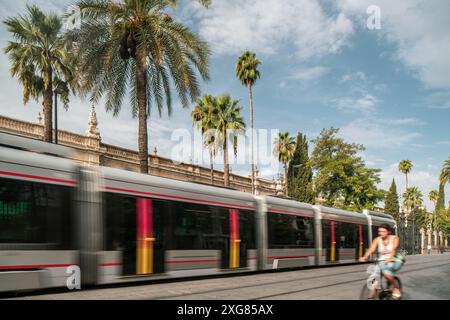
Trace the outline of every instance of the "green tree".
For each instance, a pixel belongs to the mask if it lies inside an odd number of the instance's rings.
[[[380,182],[379,173],[382,170],[366,168],[364,161],[357,154],[365,148],[362,145],[353,143],[348,143],[336,136],[340,129],[331,128],[329,129],[323,129],[320,135],[312,141],[315,145],[312,153],[311,160],[312,166],[315,171],[314,185],[316,194],[324,198],[327,205],[338,206],[352,210],[368,209],[372,209],[377,202],[383,199],[383,191],[376,189],[376,184]]]
[[[434,229],[435,227],[436,229],[436,221],[437,213],[436,209],[437,202],[439,199],[439,195],[438,191],[434,190],[431,190],[429,193],[429,200],[433,202],[434,206],[434,208],[433,213],[434,211],[433,218],[434,216],[432,225]]]
[[[273,153],[283,165],[284,169],[285,185],[285,195],[288,195],[288,164],[291,160],[294,154],[295,148],[295,138],[289,135],[289,132],[285,132],[283,133],[279,133],[278,137],[274,140]]]
[[[73,39],[74,49],[78,58],[80,72],[83,80],[81,84],[84,93],[90,93],[91,100],[96,101],[106,94],[106,110],[118,115],[125,96],[129,97],[131,110],[134,117],[138,116],[138,138],[140,171],[148,174],[148,142],[147,119],[155,105],[160,115],[164,105],[170,116],[172,103],[172,82],[183,107],[188,107],[190,101],[194,102],[200,94],[197,71],[205,81],[209,78],[209,61],[210,51],[206,42],[202,41],[197,35],[184,25],[175,21],[165,11],[177,5],[177,0],[131,0],[119,1],[97,0],[81,0],[77,4],[83,14],[81,29],[68,32],[67,37]]]
[[[287,177],[289,182],[288,184],[289,196],[301,202],[310,203],[314,203],[314,196],[312,180],[313,174],[308,153],[308,142],[305,135],[298,132],[295,150],[292,159],[289,163]]]
[[[23,88],[23,101],[26,105],[31,97],[37,101],[42,98],[44,111],[44,141],[52,143],[52,119],[53,93],[57,87],[65,107],[68,108],[70,89],[76,89],[76,82],[73,75],[74,71],[72,63],[74,59],[68,54],[65,41],[61,35],[62,19],[54,14],[45,14],[38,7],[27,5],[27,14],[4,20],[8,30],[12,35],[15,41],[9,41],[4,51],[8,55],[12,65],[10,72],[13,77],[17,77]]]
[[[245,123],[243,118],[240,113],[242,109],[238,104],[240,100],[232,100],[230,95],[223,95],[216,98],[215,99],[213,114],[213,122],[215,131],[214,136],[217,141],[217,146],[223,151],[224,161],[224,180],[225,186],[229,186],[229,172],[228,149],[229,134],[232,134],[233,142],[232,140],[235,157],[237,154],[237,135],[242,133],[245,129]]]
[[[384,211],[389,214],[393,216],[396,221],[399,222],[400,214],[399,198],[398,195],[395,180],[393,179],[388,193],[387,194],[385,200],[385,206]]]
[[[237,78],[241,81],[242,85],[247,86],[250,102],[250,125],[251,133],[250,139],[251,147],[250,154],[251,152],[252,189],[252,193],[254,193],[255,177],[255,173],[253,137],[254,122],[253,115],[253,100],[252,87],[260,77],[260,73],[257,67],[262,63],[256,58],[256,54],[248,51],[244,51],[242,55],[238,59],[236,66],[236,74]]]
[[[445,193],[444,188],[445,190],[445,185],[441,183],[440,182],[439,187],[438,196],[437,201],[435,205],[435,211],[437,212],[445,209]]]
[[[404,205],[411,210],[408,211],[412,212],[415,209],[422,205],[423,201],[423,196],[420,190],[416,187],[409,187],[403,195],[404,201]]]
[[[198,99],[197,103],[192,112],[191,115],[193,122],[196,127],[201,130],[203,142],[205,146],[209,151],[210,156],[211,184],[214,184],[214,168],[213,161],[216,154],[217,148],[218,150],[217,141],[214,135],[215,126],[214,119],[215,121],[214,112],[216,106],[216,102],[214,97],[210,95],[204,94],[202,99]]]
[[[398,167],[399,171],[405,174],[406,184],[405,190],[409,189],[408,188],[408,175],[411,170],[413,166],[410,160],[401,160]]]
[[[450,182],[450,156],[444,163],[443,167],[441,171],[440,178],[440,184],[445,185],[445,184]]]

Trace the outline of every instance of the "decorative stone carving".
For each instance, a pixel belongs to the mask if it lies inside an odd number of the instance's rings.
[[[87,137],[101,140],[101,138],[99,130],[97,126],[98,126],[98,123],[95,108],[96,107],[92,106],[89,116],[88,129],[86,132]]]
[[[132,171],[139,172],[139,160],[137,151],[123,148],[102,143],[99,131],[97,127],[98,123],[94,107],[92,107],[89,118],[89,127],[85,135],[59,130],[59,144],[73,148],[74,154],[72,160],[81,165],[99,165],[117,168]],[[196,181],[204,183],[210,183],[211,179],[210,174],[210,169],[191,164],[179,164],[175,163],[170,159],[159,156],[157,155],[149,155],[152,174],[163,177],[188,181]],[[11,133],[34,139],[43,140],[43,126],[36,123],[11,118],[0,115],[0,132],[4,132]],[[233,187],[240,191],[251,192],[251,177],[241,176],[230,173],[230,181]],[[259,178],[255,182],[261,195],[274,195],[276,186],[275,181]],[[214,183],[217,185],[223,185],[223,172],[215,171]]]
[[[37,117],[36,120],[37,124],[42,125],[42,121],[43,119],[41,113],[39,112]]]

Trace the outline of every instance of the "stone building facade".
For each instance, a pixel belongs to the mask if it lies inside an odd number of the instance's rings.
[[[80,164],[87,165],[112,167],[137,172],[139,171],[138,151],[123,148],[103,143],[100,134],[95,109],[92,108],[89,116],[88,125],[85,135],[75,133],[62,130],[58,130],[58,144],[72,148],[74,152],[72,160]],[[149,174],[157,176],[186,181],[209,184],[211,183],[211,169],[187,163],[175,163],[170,159],[158,156],[155,149],[149,156]],[[10,133],[38,140],[43,140],[44,129],[42,123],[42,118],[38,116],[36,123],[10,118],[0,115],[0,132]],[[256,188],[256,194],[263,195],[274,195],[282,191],[281,181],[273,181],[261,178],[257,178],[255,182]],[[230,187],[240,191],[251,192],[251,178],[234,174],[230,174]],[[214,185],[220,186],[224,186],[223,172],[214,170]]]

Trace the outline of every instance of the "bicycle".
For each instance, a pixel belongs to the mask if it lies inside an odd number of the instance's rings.
[[[379,261],[377,259],[374,264],[375,269],[375,273],[373,272],[367,282],[363,287],[360,294],[360,300],[366,300],[370,299],[375,300],[398,300],[402,298],[403,294],[402,290],[402,286],[400,278],[394,275],[394,280],[399,288],[401,296],[397,299],[392,297],[392,287],[384,276],[381,270],[378,265]],[[373,298],[369,298],[371,294],[372,289],[376,289],[376,293]],[[373,275],[375,274],[377,276],[373,277]]]

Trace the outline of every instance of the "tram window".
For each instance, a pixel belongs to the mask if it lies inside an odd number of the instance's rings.
[[[70,237],[70,196],[71,190],[69,187],[9,179],[0,178],[0,243],[33,244],[52,244],[62,249],[69,247]]]
[[[136,231],[136,198],[132,196],[128,196],[110,193],[106,193],[105,198],[105,216],[106,250],[124,250],[131,245],[135,245],[136,239],[135,235]]]
[[[378,226],[372,226],[372,238],[374,239],[378,237]]]
[[[359,231],[358,229],[358,225],[350,223],[339,222],[338,224],[337,222],[337,234],[336,241],[339,247],[342,248],[356,248],[358,240],[357,236]]]
[[[348,223],[333,221],[335,237],[336,247],[344,249],[347,248],[357,248],[359,243],[359,225],[357,224]],[[323,248],[330,248],[331,244],[331,225],[332,221],[328,220],[322,220],[322,227],[323,233],[322,238]],[[367,226],[363,226],[363,238],[364,236],[364,227],[366,227],[366,235],[364,239],[367,239]],[[367,241],[368,240],[362,240]]]
[[[175,250],[190,250],[213,249],[217,249],[217,238],[215,232],[214,232],[213,219],[209,206],[177,202],[176,205],[174,232],[175,240]]]
[[[368,248],[370,245],[368,237],[368,225],[362,225],[362,229],[363,243],[364,248]]]
[[[269,213],[268,218],[269,249],[296,248],[314,248],[314,224],[312,218],[289,215],[274,213]]]
[[[256,249],[255,236],[255,223],[254,214],[252,211],[244,210],[239,210],[240,232],[241,241],[246,244],[246,248],[249,249]]]

